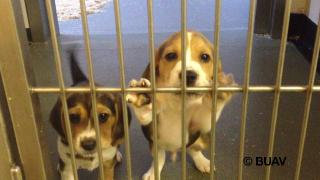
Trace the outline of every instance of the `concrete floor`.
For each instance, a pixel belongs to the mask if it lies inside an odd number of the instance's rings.
[[[286,166],[272,168],[272,179],[279,180],[293,179],[297,155],[305,97],[305,93],[281,93],[279,115],[276,133],[275,150],[275,156],[287,156]],[[216,143],[216,166],[218,179],[236,179],[238,172],[239,142],[242,95],[237,93],[232,101],[225,109],[217,125]],[[254,157],[259,156],[267,156],[268,143],[272,109],[273,93],[252,93],[249,97],[249,108],[246,131],[245,155]],[[119,86],[118,63],[115,36],[111,35],[92,35],[92,50],[96,81],[106,86]],[[279,41],[260,36],[254,36],[254,43],[251,73],[251,84],[258,85],[274,85],[279,51]],[[315,93],[313,97],[302,169],[301,174],[302,179],[312,180],[320,178],[319,168],[320,164],[320,126],[319,121],[320,93]],[[232,73],[239,85],[243,83],[243,69],[245,60],[246,38],[246,30],[227,30],[221,32],[221,56],[225,72]],[[124,44],[126,68],[126,81],[135,78],[139,78],[148,60],[147,34],[124,34]],[[38,86],[57,86],[56,75],[54,71],[54,63],[52,57],[52,50],[49,44],[31,44],[32,60]],[[291,43],[288,43],[285,64],[283,85],[302,85],[307,84],[309,64],[306,60]],[[130,129],[132,153],[133,179],[139,179],[148,168],[151,161],[146,141],[143,136],[139,126],[134,118]],[[49,143],[42,145],[49,146],[51,161],[54,165],[57,161],[56,140],[56,133],[48,123],[48,115],[57,97],[56,95],[40,95],[42,117],[45,124]],[[63,59],[66,83],[70,84],[68,61],[64,54],[66,50],[76,48],[81,66],[85,70],[85,57],[80,36],[62,35],[61,39],[64,58]],[[175,163],[167,161],[161,175],[162,179],[174,180],[180,178],[180,159]],[[265,168],[257,166],[244,167],[244,178],[249,180],[264,179],[265,175]],[[192,162],[188,158],[188,179],[209,179],[209,175],[203,175],[196,170]],[[125,161],[116,167],[116,179],[125,179],[126,174],[125,167]],[[97,173],[89,173],[85,171],[80,171],[80,179],[97,178]],[[158,33],[155,40],[158,46],[169,34],[167,33]],[[204,32],[211,40],[213,32]],[[320,78],[318,74],[316,84],[320,84]],[[125,158],[124,149],[122,149]]]

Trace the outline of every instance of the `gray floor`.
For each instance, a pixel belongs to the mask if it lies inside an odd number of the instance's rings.
[[[279,115],[276,134],[275,151],[275,156],[287,156],[286,166],[272,168],[272,179],[281,180],[293,179],[295,166],[297,157],[298,145],[305,99],[305,93],[282,93],[281,95]],[[237,93],[232,101],[225,109],[217,125],[216,165],[218,179],[236,179],[238,167],[240,122],[242,95]],[[249,108],[246,131],[246,137],[245,154],[249,156],[267,156],[267,152],[273,99],[273,93],[252,93],[249,98]],[[251,84],[258,85],[274,85],[279,51],[279,41],[260,36],[255,36],[254,43],[251,73]],[[92,35],[92,48],[95,73],[97,82],[107,86],[118,86],[119,80],[115,39],[114,35]],[[319,117],[320,97],[319,93],[315,93],[313,98],[302,169],[301,175],[302,179],[312,180],[320,178],[319,168],[320,164],[320,130]],[[225,71],[232,74],[240,85],[243,81],[243,70],[245,59],[246,37],[246,30],[226,30],[221,32],[221,55]],[[148,40],[146,34],[125,34],[124,39],[126,70],[126,81],[139,77],[147,62],[147,44]],[[39,86],[56,86],[57,82],[52,57],[52,50],[48,44],[33,44],[31,48],[32,52],[32,61],[37,81]],[[309,64],[293,45],[288,42],[286,57],[283,84],[288,85],[298,85],[307,84]],[[146,142],[137,123],[134,118],[130,131],[132,150],[133,179],[141,179],[142,174],[147,170],[151,161]],[[52,163],[55,164],[57,160],[56,145],[56,134],[48,123],[48,114],[57,97],[53,95],[40,95],[43,119],[47,127],[48,142],[53,142],[47,144],[51,150]],[[69,49],[75,48],[82,68],[85,69],[84,50],[81,45],[82,41],[79,36],[62,35],[61,39],[63,52]],[[179,178],[181,161],[173,163],[168,160],[161,175],[163,179],[174,180]],[[244,179],[264,179],[265,168],[257,166],[244,167]],[[188,179],[209,179],[209,175],[203,175],[196,170],[192,162],[188,158]],[[116,179],[125,179],[125,162],[116,167]],[[68,59],[63,58],[66,83],[70,85],[70,79],[68,67]],[[155,38],[157,45],[167,37],[169,33],[158,33]],[[96,177],[96,173],[80,172],[81,179],[88,179],[92,177]],[[212,39],[212,32],[205,32],[206,36]],[[320,78],[318,74],[316,84],[320,83]]]

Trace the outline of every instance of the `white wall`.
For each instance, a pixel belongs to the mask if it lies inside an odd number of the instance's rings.
[[[319,16],[320,12],[320,0],[310,0],[309,18],[313,21],[313,22],[318,23]]]

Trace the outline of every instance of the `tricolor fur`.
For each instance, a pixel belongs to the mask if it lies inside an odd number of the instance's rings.
[[[93,118],[95,114],[92,108],[91,93],[67,93],[67,99],[68,113],[71,127],[73,144],[75,152],[77,170],[80,168],[90,170],[96,169],[99,165],[96,132],[94,128],[94,122]],[[103,93],[97,93],[97,111],[99,123],[103,159],[104,171],[104,177],[109,180],[113,179],[114,167],[117,162],[121,160],[121,155],[117,147],[122,143],[124,136],[124,129],[121,98],[119,94]],[[58,151],[60,158],[58,169],[61,175],[61,179],[66,180],[74,180],[72,170],[70,144],[68,141],[64,115],[61,101],[58,99],[51,112],[50,121],[53,126],[59,135],[58,142]],[[85,87],[89,86],[89,82],[79,67],[72,52],[70,57],[71,65],[72,78],[74,82],[73,87]],[[130,111],[128,110],[129,124],[130,122]]]
[[[211,127],[212,98],[211,93],[188,93],[186,99],[186,110],[185,119],[188,128],[187,133],[187,141],[188,153],[192,158],[197,168],[202,172],[210,173],[210,161],[200,152],[208,146]],[[221,59],[214,59],[214,47],[207,38],[200,33],[196,32],[187,32],[186,62],[186,82],[188,87],[205,87],[212,86],[214,65],[216,60],[218,65],[218,85],[235,85],[232,75],[227,75],[222,71]],[[165,152],[170,151],[174,154],[181,149],[181,135],[181,95],[178,93],[157,93],[155,98],[158,127],[158,143],[159,173],[162,169],[165,161]],[[181,87],[181,62],[181,33],[175,33],[162,44],[157,51],[155,59],[156,87]],[[142,127],[145,136],[149,141],[151,151],[153,146],[153,138],[154,136],[152,126],[152,105],[150,96],[146,94],[131,93],[126,97]],[[142,77],[139,81],[133,79],[130,83],[130,87],[150,87],[150,65],[148,65]],[[218,92],[217,109],[217,119],[218,119],[224,107],[231,98],[233,93],[227,92]],[[150,168],[144,175],[142,179],[149,180],[154,180],[154,165],[153,162]]]

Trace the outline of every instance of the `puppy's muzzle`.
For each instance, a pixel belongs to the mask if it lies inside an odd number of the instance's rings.
[[[89,139],[85,139],[81,141],[81,146],[84,150],[89,151],[91,151],[95,149],[96,145],[96,140],[92,138],[87,138]]]
[[[186,84],[188,87],[192,87],[195,86],[196,82],[198,78],[198,75],[195,71],[191,70],[187,70],[186,73]],[[180,73],[179,76],[180,79],[182,79],[182,73]]]

